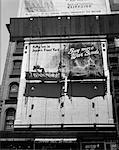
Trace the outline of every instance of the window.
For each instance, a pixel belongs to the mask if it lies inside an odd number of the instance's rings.
[[[109,58],[110,64],[118,64],[118,57],[111,57]]]
[[[114,80],[114,87],[115,89],[119,89],[119,80]]]
[[[111,35],[109,38],[108,36],[108,44],[114,43],[114,39]]]
[[[20,75],[21,69],[21,65],[22,61],[20,60],[16,60],[13,62],[13,66],[12,75]]]
[[[18,90],[19,86],[18,83],[17,83],[14,82],[10,84],[9,93],[9,98],[17,98],[18,94]]]
[[[118,121],[119,124],[119,107],[118,105],[117,109]]]
[[[17,41],[16,46],[15,54],[16,53],[23,53],[24,43],[23,41]]]
[[[13,130],[14,126],[15,114],[15,110],[13,108],[9,108],[6,112],[5,126],[5,130]]]

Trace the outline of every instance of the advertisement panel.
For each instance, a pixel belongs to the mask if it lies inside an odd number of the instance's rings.
[[[87,127],[95,123],[106,124],[106,126],[110,126],[110,123],[113,123],[112,108],[112,101],[109,89],[109,78],[107,72],[106,40],[96,39],[94,40],[79,40],[75,41],[69,40],[50,42],[52,41],[47,41],[44,43],[40,43],[43,41],[26,41],[24,48],[24,52],[22,64],[22,68],[20,82],[18,98],[18,104],[16,117],[15,124],[16,128],[20,124],[27,125],[32,124],[32,127],[36,128],[35,124],[39,125],[36,127],[43,127],[45,124],[45,127],[54,125],[57,127],[62,127],[58,124],[63,124],[67,127],[79,127],[85,126],[82,124],[87,124]],[[73,77],[77,77],[79,79],[69,79],[71,73]],[[105,72],[105,80],[104,77],[103,72]],[[91,146],[83,146],[86,148]],[[80,124],[79,126],[76,124]]]
[[[22,16],[56,16],[73,15],[84,15],[101,14],[105,14],[109,13],[110,9],[109,8],[108,1],[106,0],[84,0],[60,0],[62,1],[56,0],[23,0],[23,3],[21,7],[22,10],[21,13]]]
[[[98,41],[91,42],[87,42],[67,43],[58,43],[38,44],[30,44],[30,53],[29,72],[33,73],[28,75],[31,78],[36,78],[36,79],[40,77],[42,78],[49,77],[53,79],[54,78],[60,78],[58,77],[64,78],[64,76],[70,77],[68,76],[73,76],[89,78],[101,78],[104,76],[103,73],[104,72],[103,63],[102,50],[101,43],[102,42]],[[58,76],[58,73],[60,73],[60,76]]]

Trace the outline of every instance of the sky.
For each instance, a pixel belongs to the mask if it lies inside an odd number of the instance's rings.
[[[0,0],[1,6],[0,11],[1,9],[0,16],[0,36],[1,34],[0,43],[0,54],[1,52],[0,57],[0,85],[2,81],[2,79],[4,68],[6,56],[9,42],[9,33],[6,27],[6,24],[9,24],[10,20],[10,18],[18,16],[17,15],[19,3],[20,0]]]

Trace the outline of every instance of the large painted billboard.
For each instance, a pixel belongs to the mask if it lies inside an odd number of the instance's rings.
[[[109,1],[107,0],[84,0],[60,0],[62,1],[56,0],[22,0],[21,11],[19,15],[22,16],[56,16],[73,15],[85,15],[102,14],[106,14],[110,12],[109,3]]]
[[[104,72],[102,54],[102,50],[101,43],[99,40],[98,42],[94,41],[95,42],[86,42],[66,43],[58,43],[34,44],[30,44],[30,59],[29,61],[30,65],[29,72],[34,72],[39,70],[39,73],[41,68],[43,69],[43,74],[47,76],[48,76],[48,73],[55,73],[53,74],[60,72],[61,74],[61,78],[64,78],[64,76],[68,76],[71,74],[72,76],[76,76],[80,78],[82,77],[89,78],[101,78],[104,76]]]
[[[39,41],[34,42],[34,41],[25,41],[24,52],[20,82],[19,92],[16,117],[15,123],[15,127],[22,127],[26,125],[25,127],[29,126],[30,123],[33,127],[52,127],[56,126],[59,127],[62,123],[65,126],[70,126],[75,127],[80,126],[84,126],[84,124],[89,127],[90,125],[95,123],[100,124],[105,124],[108,126],[113,123],[112,108],[112,102],[110,93],[109,76],[107,65],[106,41],[102,41],[98,39],[98,40],[83,41],[79,40],[74,42],[70,40],[64,40],[63,42],[59,42],[55,41],[54,43],[48,41],[43,43]]]

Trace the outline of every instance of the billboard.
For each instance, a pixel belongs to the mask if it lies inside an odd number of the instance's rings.
[[[18,98],[18,104],[15,123],[15,127],[20,127],[22,128],[24,124],[26,125],[32,124],[32,127],[49,127],[60,127],[61,123],[65,126],[72,127],[82,126],[85,124],[89,127],[91,123],[92,124],[96,123],[100,124],[102,123],[108,125],[109,123],[113,123],[112,108],[112,102],[110,93],[109,88],[109,76],[107,68],[106,44],[105,40],[99,40],[80,40],[74,41],[70,40],[58,41],[53,42],[49,41],[42,43],[39,41],[27,41],[25,42],[23,59]],[[71,75],[72,77],[76,77],[79,79],[70,79]],[[106,76],[106,80],[104,77],[104,71]],[[107,88],[105,93],[105,87]]]
[[[30,62],[29,72],[37,72],[36,76],[38,77],[40,78],[41,73],[42,74],[41,78],[49,77],[53,78],[59,78],[58,74],[60,71],[61,78],[65,78],[63,77],[65,76],[69,77],[70,75],[79,77],[79,78],[83,77],[88,78],[101,78],[104,76],[103,72],[104,74],[102,51],[101,43],[102,42],[98,41],[86,42],[66,43],[54,43],[34,44],[30,44]],[[29,75],[32,77],[36,75],[33,73]],[[38,72],[39,72],[39,76],[38,76]],[[42,69],[42,73],[41,71]],[[53,74],[54,72],[54,76]]]
[[[73,15],[85,15],[102,14],[106,14],[110,12],[109,3],[107,0],[84,0],[60,0],[62,1],[56,0],[23,0],[21,8],[21,12],[20,16],[56,16]]]

